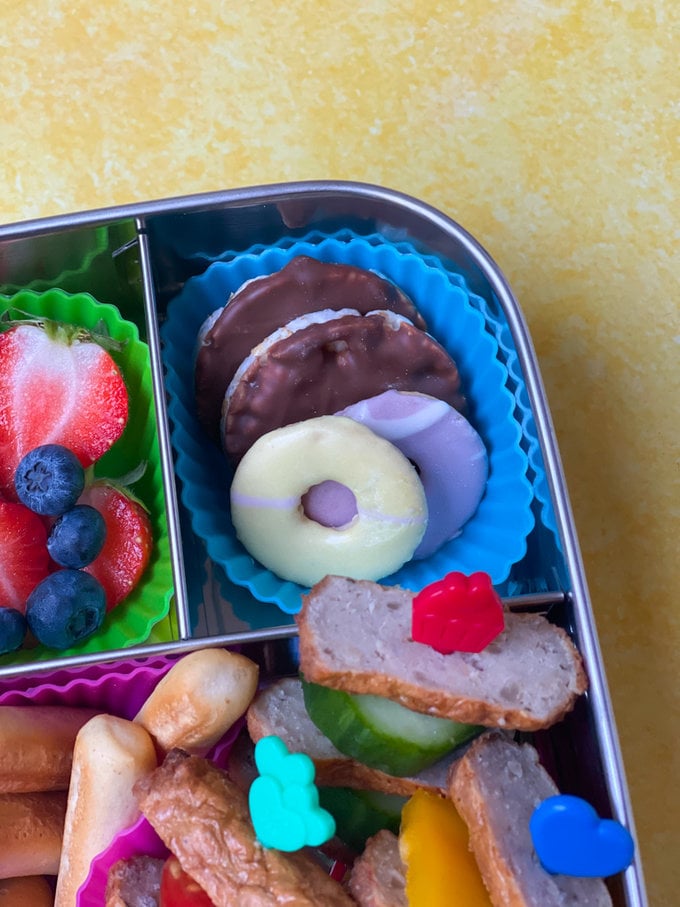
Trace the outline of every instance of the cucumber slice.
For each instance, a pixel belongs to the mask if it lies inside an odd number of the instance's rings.
[[[396,776],[415,775],[482,731],[481,727],[456,722],[415,712],[380,696],[351,694],[302,680],[305,705],[312,721],[340,752],[374,768]]]
[[[346,788],[321,787],[319,791],[319,801],[321,806],[333,815],[336,822],[336,834],[347,846],[360,853],[364,848],[367,839],[382,829],[388,829],[398,834],[400,826],[402,809],[407,801],[406,797],[378,792],[358,790]]]

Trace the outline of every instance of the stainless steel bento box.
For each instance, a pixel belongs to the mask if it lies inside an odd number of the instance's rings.
[[[417,200],[377,186],[339,182],[313,182],[247,188],[68,215],[0,227],[0,293],[9,294],[26,284],[39,288],[57,285],[70,292],[91,292],[99,301],[116,305],[123,317],[135,322],[149,345],[175,592],[172,618],[174,642],[151,642],[113,651],[0,667],[0,682],[60,667],[185,651],[208,645],[250,644],[268,658],[285,653],[295,632],[294,618],[268,603],[251,609],[242,599],[232,599],[215,576],[201,539],[195,535],[182,502],[171,441],[161,334],[169,303],[189,278],[203,272],[212,258],[228,249],[234,253],[317,231],[351,230],[359,236],[378,233],[389,242],[407,243],[442,269],[463,275],[472,292],[482,299],[498,333],[499,349],[525,398],[523,433],[527,434],[526,413],[531,424],[527,444],[534,442],[530,460],[535,468],[534,527],[528,539],[526,556],[512,570],[504,592],[514,606],[545,611],[571,634],[583,655],[591,685],[568,718],[543,735],[542,746],[563,790],[589,798],[601,814],[613,816],[633,831],[633,819],[583,566],[549,409],[531,340],[516,298],[493,260],[463,228],[443,214]],[[647,902],[638,858],[625,873],[611,881],[614,904],[641,907]]]

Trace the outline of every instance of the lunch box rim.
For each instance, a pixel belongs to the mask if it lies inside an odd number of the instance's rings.
[[[129,220],[135,223],[140,250],[140,259],[159,438],[168,512],[168,524],[173,560],[180,640],[167,643],[141,644],[128,648],[0,669],[0,678],[130,658],[182,653],[209,646],[259,642],[295,635],[295,627],[285,626],[231,633],[222,636],[190,637],[182,559],[177,553],[182,545],[172,464],[167,413],[159,392],[164,386],[155,294],[147,230],[148,221],[168,215],[185,215],[222,209],[276,204],[289,199],[322,203],[334,198],[391,211],[395,223],[406,224],[408,235],[426,237],[420,243],[441,258],[448,248],[464,253],[499,302],[508,324],[524,377],[545,467],[559,536],[571,581],[569,595],[576,615],[578,642],[589,677],[588,701],[594,720],[613,814],[634,833],[634,823],[614,717],[581,554],[553,424],[534,347],[521,308],[501,269],[478,241],[456,221],[438,209],[407,194],[374,184],[351,181],[324,180],[274,183],[127,204],[0,225],[0,240],[26,239],[66,231],[104,226]],[[623,875],[623,886],[628,907],[644,907],[647,903],[639,855]]]

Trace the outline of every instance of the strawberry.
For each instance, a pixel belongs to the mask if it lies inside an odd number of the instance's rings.
[[[12,500],[16,500],[13,480],[16,467],[24,455],[34,448],[49,443],[61,444],[73,451],[85,469],[109,449],[121,435],[128,419],[128,395],[121,372],[109,353],[85,330],[76,326],[45,321],[40,323],[16,322],[0,336],[0,491]]]
[[[42,518],[19,503],[0,501],[0,606],[14,608],[24,614],[27,598],[37,584],[50,573],[50,561],[46,546],[47,534]]]
[[[100,581],[106,592],[107,612],[113,608],[130,594],[139,582],[149,562],[153,544],[152,527],[148,513],[142,504],[121,487],[105,480],[99,480],[87,487],[79,499],[78,504],[88,504],[100,512],[106,524],[106,538],[100,554],[84,569]]]

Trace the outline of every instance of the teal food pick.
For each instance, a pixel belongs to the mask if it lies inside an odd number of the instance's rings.
[[[280,737],[273,735],[260,739],[255,746],[255,760],[259,775],[252,783],[249,793],[249,808],[256,836],[263,846],[289,852],[295,851],[307,846],[319,846],[329,840],[335,833],[336,826],[333,816],[319,805],[318,791],[315,782],[315,768],[311,759],[304,753],[290,753],[286,745]]]

